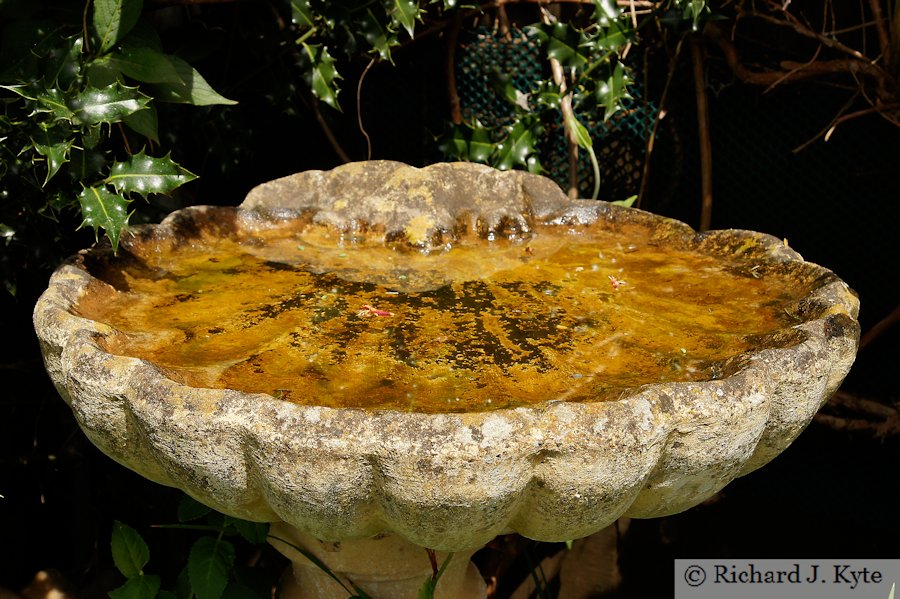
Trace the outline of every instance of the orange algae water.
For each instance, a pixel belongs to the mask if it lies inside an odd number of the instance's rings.
[[[716,379],[723,376],[731,361],[758,344],[759,337],[794,324],[797,303],[810,289],[774,272],[758,278],[750,266],[651,242],[644,226],[628,225],[612,230],[601,224],[577,227],[539,226],[526,238],[488,240],[472,235],[436,251],[424,252],[384,242],[383,236],[347,236],[325,227],[295,223],[221,237],[205,236],[191,244],[135,244],[132,254],[91,269],[94,276],[109,285],[95,284],[76,308],[81,315],[113,326],[119,332],[102,340],[110,353],[141,358],[160,366],[170,378],[192,386],[259,392],[306,405],[434,412],[477,411],[538,404],[552,400],[583,401],[614,399],[646,383]]]

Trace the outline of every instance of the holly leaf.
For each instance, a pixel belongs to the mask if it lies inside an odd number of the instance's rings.
[[[581,67],[589,61],[581,52],[581,48],[587,46],[590,42],[583,32],[576,28],[564,23],[557,22],[552,24],[544,24],[530,27],[529,31],[535,33],[545,48],[548,57],[557,61],[565,67]]]
[[[68,134],[55,127],[46,127],[41,123],[30,137],[34,150],[47,159],[47,173],[43,185],[45,186],[54,175],[58,172],[62,165],[69,161],[68,155],[74,141]]]
[[[477,120],[472,124],[452,125],[449,131],[443,137],[439,147],[446,157],[450,159],[488,164],[495,151],[496,147],[491,138],[490,130],[484,127]]]
[[[228,541],[211,537],[202,537],[193,544],[190,552],[188,562],[188,573],[191,586],[195,592],[198,599],[219,599],[228,583],[229,573],[233,567],[235,556],[234,548]]]
[[[598,23],[604,27],[608,26],[618,18],[621,12],[615,0],[593,0],[595,8],[595,18]]]
[[[167,55],[178,76],[177,80],[166,81],[150,85],[154,98],[163,102],[191,104],[196,106],[217,105],[233,105],[238,103],[217,93],[207,81],[202,77],[198,71],[181,58],[171,55]]]
[[[291,0],[292,20],[294,24],[300,27],[311,27],[314,23],[313,13],[310,6],[309,0]]]
[[[604,108],[604,121],[608,120],[612,115],[622,107],[621,103],[623,99],[631,98],[627,88],[631,81],[628,73],[623,64],[617,62],[613,68],[608,78],[598,83],[596,90],[596,102]]]
[[[628,43],[631,33],[630,27],[623,24],[621,20],[611,20],[605,28],[601,29],[594,41],[595,47],[601,50],[614,51]]]
[[[160,576],[140,574],[129,578],[124,585],[107,593],[111,599],[152,599],[156,598],[161,586]]]
[[[120,193],[136,192],[146,198],[150,193],[165,194],[198,177],[172,161],[169,155],[159,158],[147,156],[142,149],[138,154],[132,156],[124,162],[115,162],[110,170],[110,174],[104,182],[113,186]]]
[[[129,87],[117,82],[102,88],[88,87],[69,99],[68,106],[72,114],[69,120],[76,125],[92,125],[102,123],[112,123],[121,121],[127,116],[146,108],[151,99],[140,93],[136,87]]]
[[[74,123],[74,114],[72,110],[68,105],[67,99],[65,95],[62,91],[56,88],[49,88],[44,90],[33,98],[36,102],[35,113],[46,113],[52,115],[55,120],[67,120]]]
[[[119,521],[114,521],[112,529],[111,544],[112,557],[117,568],[125,577],[130,578],[140,575],[149,560],[149,549],[142,537],[132,528]]]
[[[127,227],[129,216],[127,208],[130,201],[122,196],[111,192],[104,186],[84,187],[78,197],[84,222],[78,227],[91,226],[95,231],[95,236],[101,227],[110,241],[114,252],[117,252],[119,242],[122,231]]]
[[[497,160],[494,166],[501,170],[508,170],[517,166],[529,168],[529,157],[536,153],[535,144],[536,139],[532,130],[526,126],[524,122],[518,120],[508,131],[507,138],[497,145]]]
[[[420,18],[420,10],[416,0],[391,0],[390,5],[390,14],[393,25],[401,25],[407,32],[412,39],[414,36],[415,22]]]
[[[472,128],[467,150],[468,160],[481,163],[487,163],[495,150],[495,146],[491,138],[490,131],[477,122]]]
[[[693,31],[700,31],[700,24],[705,16],[710,12],[710,10],[706,0],[681,0],[683,7],[683,18],[691,21]]]
[[[132,29],[139,19],[143,4],[142,0],[94,0],[93,23],[95,32],[99,40],[99,53],[106,53]]]
[[[313,93],[316,97],[337,110],[341,110],[337,98],[339,91],[334,81],[341,78],[334,65],[334,58],[327,52],[327,46],[309,45],[304,42],[303,46],[311,62],[312,66],[307,76],[308,82]]]
[[[367,42],[376,50],[381,58],[392,62],[391,48],[399,44],[396,34],[387,30],[369,8],[359,23],[359,28]]]

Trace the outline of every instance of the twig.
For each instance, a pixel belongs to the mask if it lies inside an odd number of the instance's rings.
[[[650,160],[654,147],[660,123],[665,116],[665,107],[671,85],[683,44],[687,34],[684,34],[679,40],[669,64],[667,77],[660,98],[658,110],[649,136],[646,145],[643,169],[636,207],[640,208],[645,195],[647,185],[649,180],[650,166]]]
[[[121,121],[117,123],[119,131],[121,135],[126,151],[129,156],[133,154],[128,140],[127,135]]]
[[[800,152],[823,136],[830,136],[844,114],[853,104],[859,95],[858,90],[841,108],[835,117],[830,121],[828,125],[813,137],[792,150],[792,153],[796,154]]]
[[[458,125],[462,123],[463,119],[460,100],[455,75],[455,61],[458,38],[462,20],[461,16],[458,12],[454,14],[447,40],[447,71],[446,75],[447,79],[447,86],[450,106],[451,120],[454,124]]]
[[[792,61],[782,61],[783,71],[754,71],[747,68],[743,63],[734,45],[721,28],[713,23],[708,23],[704,30],[705,35],[720,48],[728,65],[738,79],[747,83],[770,86],[783,81],[788,74],[791,80],[810,78],[826,74],[837,74],[844,73],[852,75],[861,74],[871,77],[880,82],[890,79],[890,75],[879,66],[862,60],[844,59],[817,61],[810,63],[800,63]]]
[[[568,165],[568,183],[567,196],[573,199],[578,197],[578,175],[577,171],[578,153],[578,146],[575,136],[575,132],[571,130],[570,123],[575,122],[575,117],[572,105],[572,93],[568,92],[564,71],[560,62],[554,58],[550,58],[551,71],[554,81],[559,88],[561,97],[560,108],[563,115],[563,122],[567,143]],[[551,18],[542,6],[542,17],[545,23],[549,24]]]
[[[312,107],[318,123],[332,148],[338,156],[345,164],[353,161],[344,150],[331,130],[319,108],[319,103],[316,97],[312,96]]]
[[[691,53],[697,110],[699,151],[700,155],[701,171],[702,206],[699,230],[702,232],[710,229],[713,198],[712,181],[712,163],[708,99],[706,94],[703,51],[700,38],[691,38]]]
[[[900,414],[897,409],[878,401],[858,396],[842,390],[839,390],[832,396],[827,405],[833,407],[857,412],[861,412],[867,415],[887,418]]]
[[[756,12],[746,12],[741,7],[736,7],[739,16],[752,17],[771,23],[778,26],[790,28],[802,36],[813,39],[826,46],[850,55],[860,60],[868,62],[869,60],[865,55],[833,38],[823,34],[817,33],[798,20],[786,11],[782,11],[786,18],[782,19]]]
[[[371,160],[372,154],[372,146],[370,137],[364,127],[361,112],[361,93],[363,82],[367,74],[374,64],[376,59],[373,57],[366,66],[361,74],[358,82],[356,98],[357,102],[357,116],[359,128],[366,140],[367,146],[367,160]]]
[[[885,18],[882,12],[881,5],[881,0],[869,0],[868,4],[871,10],[876,26],[876,30],[878,35],[880,51],[885,60],[890,61],[890,36],[885,25]],[[894,65],[888,64],[889,68]]]
[[[815,421],[836,430],[853,432],[858,431],[866,431],[872,433],[875,437],[883,439],[900,433],[900,410],[893,406],[877,401],[861,397],[839,390],[829,401],[825,408],[834,408],[840,413],[850,413],[846,417],[832,414],[820,413],[815,416]]]
[[[817,46],[816,50],[812,58],[808,61],[799,66],[784,73],[784,75],[768,86],[763,92],[764,94],[772,91],[779,84],[788,80],[796,73],[813,64],[817,59],[821,52],[822,46]]]
[[[892,327],[900,323],[900,304],[892,312],[873,326],[861,337],[859,345],[860,350],[867,346],[881,335]]]
[[[90,35],[89,35],[87,22],[88,18],[88,14],[91,4],[90,0],[84,0],[84,8],[82,16],[82,25],[83,29],[82,33],[83,37],[84,50],[86,54],[90,54]]]

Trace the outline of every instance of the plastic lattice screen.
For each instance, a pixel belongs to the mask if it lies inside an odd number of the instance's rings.
[[[535,36],[515,27],[505,36],[487,27],[480,27],[467,32],[462,38],[457,52],[456,79],[463,117],[467,122],[478,121],[486,127],[494,129],[509,125],[514,121],[514,109],[498,89],[508,80],[520,91],[526,94],[534,90],[538,82],[549,75],[549,66],[542,60],[539,43]],[[630,91],[632,98],[623,101],[623,108],[604,122],[601,114],[580,115],[591,135],[600,166],[600,198],[610,200],[622,200],[638,192],[643,169],[646,143],[653,127],[656,111],[655,105],[643,99],[641,86],[633,84]],[[557,114],[553,121],[544,124],[544,133],[537,145],[540,158],[547,174],[564,189],[568,187],[568,154],[561,116]],[[587,153],[580,150],[578,166],[579,195],[586,197],[591,194],[594,184],[593,170]]]

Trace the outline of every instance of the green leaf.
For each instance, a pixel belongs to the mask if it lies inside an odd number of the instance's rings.
[[[178,81],[167,81],[156,84],[151,84],[150,88],[153,92],[153,97],[157,100],[165,102],[193,104],[198,106],[213,105],[234,105],[238,102],[224,97],[217,93],[200,74],[200,73],[181,58],[169,54],[168,58],[178,74]]]
[[[87,187],[78,195],[83,221],[79,228],[90,225],[95,231],[95,235],[101,227],[110,241],[114,252],[117,252],[119,242],[122,231],[127,227],[128,220],[130,215],[127,211],[129,200],[117,194],[111,192],[103,185],[102,187]],[[138,546],[135,550],[139,550]]]
[[[615,0],[594,0],[595,12],[595,18],[600,25],[604,27],[609,26],[611,22],[615,21],[619,16],[621,12]]]
[[[265,543],[268,536],[269,524],[265,523],[252,522],[232,517],[226,517],[226,523],[233,525],[239,535],[251,543],[256,544],[260,544]]]
[[[113,560],[118,570],[128,578],[139,576],[149,560],[149,549],[140,535],[132,528],[119,521],[114,521],[112,529],[111,546]]]
[[[68,154],[75,140],[70,137],[70,132],[63,131],[56,127],[47,128],[41,124],[32,135],[30,139],[35,150],[47,159],[47,173],[43,185],[47,184],[59,170],[63,164],[69,161]]]
[[[124,162],[115,162],[110,170],[110,174],[104,182],[112,185],[121,193],[135,192],[145,197],[150,193],[165,194],[198,177],[172,161],[169,154],[162,158],[156,158],[147,156],[142,149],[138,154],[132,156]]]
[[[376,50],[382,59],[392,62],[391,48],[400,44],[395,33],[388,31],[369,8],[358,24],[359,28],[367,42]]]
[[[310,27],[314,25],[313,14],[310,5],[309,0],[291,0],[292,18],[294,24],[300,27]]]
[[[598,83],[596,90],[596,102],[604,108],[604,121],[608,120],[612,115],[620,109],[622,100],[631,97],[628,91],[628,86],[631,82],[629,75],[623,64],[617,62],[613,68],[608,78]]]
[[[619,20],[612,20],[609,25],[601,30],[594,42],[595,47],[602,50],[610,51],[614,51],[627,44],[631,34],[631,29]]]
[[[15,239],[16,233],[15,229],[3,223],[0,223],[0,239],[4,240],[6,245],[8,245]]]
[[[34,98],[37,104],[34,112],[51,114],[57,120],[63,120],[74,121],[74,114],[72,110],[68,105],[67,99],[61,90],[54,88],[48,88]]]
[[[496,147],[491,138],[490,131],[479,123],[477,121],[471,132],[471,137],[468,142],[467,160],[483,163],[487,164]]]
[[[92,125],[102,123],[110,123],[122,121],[125,117],[146,108],[151,99],[139,92],[136,87],[127,87],[118,82],[100,89],[89,87],[77,94],[69,100],[68,105],[72,112],[71,123],[78,125]]]
[[[188,572],[191,585],[198,599],[219,599],[227,585],[230,571],[233,567],[235,555],[233,546],[227,541],[210,537],[202,537],[195,542],[190,551],[188,563]]]
[[[497,146],[498,152],[495,167],[501,170],[509,170],[516,166],[529,167],[528,160],[535,152],[535,137],[533,131],[522,121],[518,121],[508,130],[508,134],[505,140]]]
[[[580,148],[585,149],[591,148],[593,145],[590,135],[587,129],[572,112],[566,115],[565,120],[566,127],[571,133],[576,143]]]
[[[677,4],[682,6],[682,18],[691,21],[693,31],[700,31],[700,25],[704,18],[710,11],[706,0],[679,0]]]
[[[93,23],[95,32],[99,40],[99,53],[106,53],[132,29],[139,19],[143,4],[142,0],[94,0]]]
[[[619,200],[610,202],[612,204],[628,207],[632,207],[637,199],[638,195],[633,195],[623,200]]]
[[[453,553],[449,553],[438,570],[435,576],[427,578],[426,580],[418,592],[418,599],[434,599],[434,595],[437,584],[448,566],[453,556]]]
[[[495,145],[492,140],[490,130],[484,127],[477,120],[472,124],[451,125],[449,129],[441,138],[439,148],[448,159],[483,163],[488,164],[496,149]]]
[[[179,522],[188,522],[196,520],[205,516],[214,510],[187,495],[184,495],[180,501],[178,507],[177,515]]]
[[[160,576],[139,574],[129,578],[125,584],[120,587],[109,592],[110,599],[155,599],[159,591],[161,584]]]
[[[166,82],[181,83],[181,78],[173,62],[173,57],[149,47],[126,45],[118,51],[110,53],[109,58],[112,64],[120,71],[132,79],[146,83],[162,83]]]
[[[337,97],[339,91],[335,84],[335,80],[341,78],[334,65],[334,59],[328,52],[326,46],[310,45],[304,43],[303,46],[312,64],[312,68],[307,76],[310,87],[315,96],[333,108],[340,110]]]
[[[414,36],[415,23],[421,14],[416,0],[390,0],[390,15],[392,20],[392,24],[399,24],[405,29],[412,39]]]
[[[260,599],[261,596],[253,589],[241,583],[233,581],[229,581],[220,599]]]
[[[136,112],[125,117],[123,121],[127,126],[139,134],[159,143],[158,128],[158,118],[156,109],[151,103],[146,109]]]
[[[528,28],[529,32],[535,33],[545,48],[548,57],[556,60],[565,67],[581,67],[588,62],[587,57],[581,52],[581,48],[589,45],[590,41],[581,30],[564,23],[556,22],[557,23],[539,25]]]

